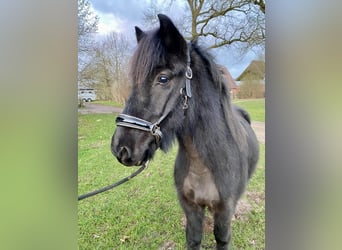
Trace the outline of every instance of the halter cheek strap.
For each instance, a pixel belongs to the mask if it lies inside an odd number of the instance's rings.
[[[192,70],[190,66],[191,66],[190,49],[191,46],[188,46],[187,55],[187,66],[185,74],[186,80],[185,91],[186,89],[186,96],[189,98],[193,97],[192,96],[191,89],[191,85],[190,85],[193,74],[192,76]]]

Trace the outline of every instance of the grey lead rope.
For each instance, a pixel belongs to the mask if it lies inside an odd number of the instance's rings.
[[[134,172],[129,176],[124,178],[119,181],[105,187],[88,193],[78,196],[78,201],[82,200],[84,199],[98,194],[109,190],[122,184],[128,181],[136,176],[140,173],[147,167],[148,163],[148,160],[147,162],[142,164],[142,165],[138,170]]]

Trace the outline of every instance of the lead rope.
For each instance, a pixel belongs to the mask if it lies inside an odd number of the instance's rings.
[[[143,163],[141,167],[136,171],[131,174],[131,175],[124,178],[119,181],[105,187],[88,193],[78,196],[78,201],[79,201],[84,199],[95,195],[109,190],[122,184],[128,181],[136,176],[144,170],[148,165],[148,161],[144,163]]]

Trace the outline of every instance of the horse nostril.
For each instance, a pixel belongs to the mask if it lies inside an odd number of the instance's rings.
[[[117,159],[118,158],[120,162],[129,162],[131,159],[131,152],[129,148],[125,146],[122,147],[121,146],[117,155]]]

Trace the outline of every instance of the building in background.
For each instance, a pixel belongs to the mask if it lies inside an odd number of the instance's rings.
[[[265,62],[263,61],[253,60],[241,74],[236,78],[236,82],[239,87],[238,99],[239,98],[264,98],[265,96]]]
[[[218,65],[218,67],[220,71],[223,76],[224,80],[225,80],[228,87],[228,89],[232,98],[233,99],[237,98],[237,94],[239,90],[239,89],[235,81],[226,67],[222,65]]]

